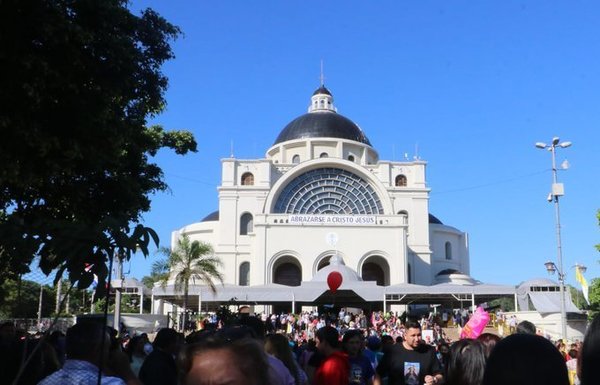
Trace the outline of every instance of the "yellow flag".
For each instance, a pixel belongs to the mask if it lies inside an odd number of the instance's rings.
[[[589,291],[588,284],[586,280],[583,276],[580,270],[580,266],[576,266],[576,279],[581,285],[583,295],[587,303],[590,304],[589,299]]]

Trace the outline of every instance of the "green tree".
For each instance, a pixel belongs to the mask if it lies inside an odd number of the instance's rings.
[[[166,106],[164,95],[168,81],[161,71],[162,63],[174,57],[169,43],[180,34],[180,30],[149,8],[134,16],[128,8],[126,0],[89,1],[85,0],[6,0],[0,2],[0,135],[0,272],[5,280],[27,272],[34,258],[39,258],[39,266],[46,275],[56,272],[55,281],[68,272],[69,282],[77,282],[79,288],[86,288],[92,283],[94,274],[99,278],[100,296],[108,275],[107,262],[115,255],[128,260],[138,247],[146,257],[150,241],[158,244],[156,233],[140,224],[142,214],[150,209],[150,195],[167,189],[161,169],[149,160],[162,148],[171,148],[179,155],[196,150],[196,143],[191,133],[184,131],[165,132],[160,126],[148,127],[147,120],[159,114]],[[0,293],[0,302],[6,296]]]
[[[600,208],[597,212],[596,217],[597,215],[598,224],[600,227]],[[600,244],[596,244],[598,245],[595,245],[596,249],[600,252]]]
[[[167,281],[169,276],[169,269],[168,260],[158,260],[153,263],[151,269],[150,275],[142,277],[142,282],[147,288],[152,289],[155,283],[159,283]]]
[[[187,308],[190,282],[209,286],[213,293],[216,293],[215,279],[223,284],[223,277],[219,270],[222,263],[218,258],[214,256],[212,246],[206,243],[197,241],[191,241],[187,235],[183,235],[177,242],[173,249],[161,247],[160,252],[167,257],[167,263],[169,268],[170,274],[163,277],[160,284],[165,287],[170,277],[173,277],[175,292],[183,292],[183,325],[186,325],[186,312]]]
[[[588,306],[582,291],[579,289],[570,285],[567,285],[571,298],[576,307],[580,309],[586,309]]]
[[[28,280],[19,280],[7,279],[2,283],[0,288],[5,294],[4,300],[0,306],[0,319],[13,318],[37,318],[39,304],[40,290],[40,283]],[[49,317],[54,313],[55,307],[55,297],[53,288],[47,285],[42,285],[42,317]]]
[[[595,278],[591,280],[589,287],[589,295],[590,305],[589,307],[590,311],[589,315],[592,319],[600,310],[600,278]]]

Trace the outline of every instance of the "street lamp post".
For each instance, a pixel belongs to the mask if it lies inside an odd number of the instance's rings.
[[[557,177],[556,156],[556,148],[565,148],[571,146],[571,142],[560,142],[559,137],[554,137],[549,145],[545,143],[539,142],[534,145],[539,149],[546,149],[551,153],[553,180],[551,192],[548,197],[548,202],[554,202],[555,209],[557,248],[557,257],[558,267],[551,262],[550,263],[558,273],[560,286],[561,327],[562,338],[566,340],[567,336],[567,328],[566,305],[565,294],[564,273],[562,261],[562,255],[561,232],[560,220],[559,197],[564,195],[564,187],[562,183],[558,183]],[[547,262],[545,265],[549,272],[553,271]]]

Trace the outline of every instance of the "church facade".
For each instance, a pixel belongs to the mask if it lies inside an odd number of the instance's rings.
[[[336,256],[363,281],[374,281],[380,286],[408,283],[428,285],[445,282],[452,277],[470,274],[468,238],[466,233],[444,224],[429,212],[429,188],[426,182],[426,162],[419,159],[396,162],[381,160],[366,135],[357,124],[337,112],[331,92],[322,85],[312,95],[308,112],[291,121],[279,134],[263,159],[245,159],[227,158],[221,160],[222,176],[218,188],[219,208],[199,222],[188,225],[172,233],[172,245],[182,234],[210,244],[223,264],[222,271],[226,284],[245,286],[264,285],[273,283],[295,286],[312,279]]]

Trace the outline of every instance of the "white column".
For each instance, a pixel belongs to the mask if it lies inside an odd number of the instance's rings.
[[[144,298],[143,293],[143,289],[139,289],[140,291],[140,309],[139,314],[143,314],[143,302]]]

